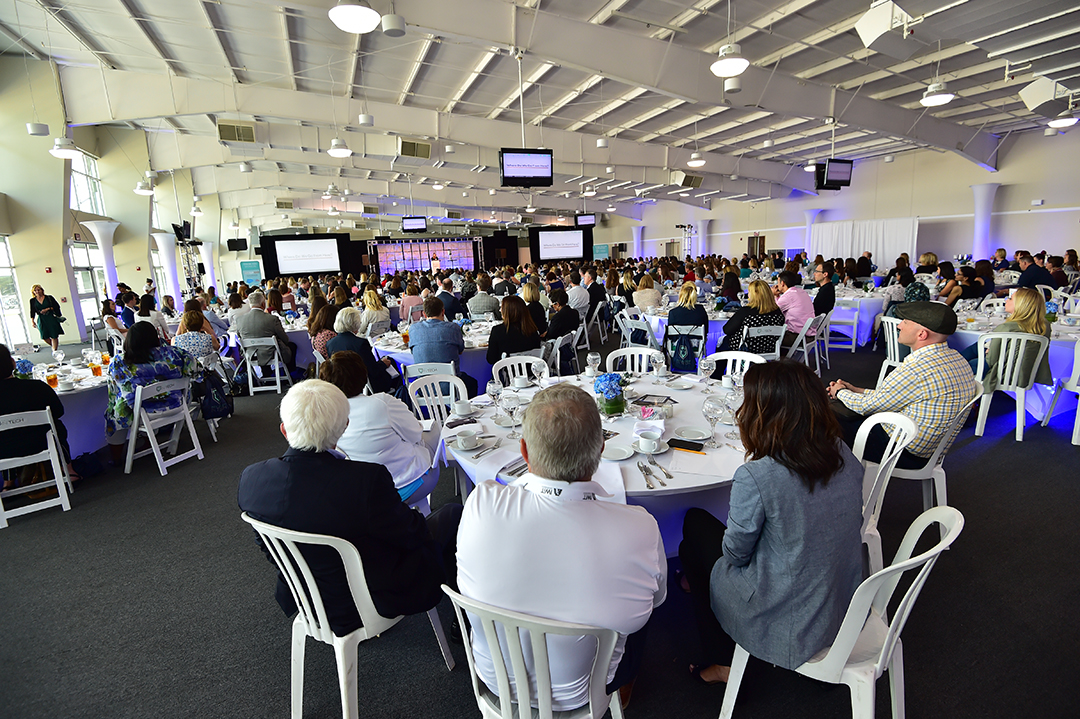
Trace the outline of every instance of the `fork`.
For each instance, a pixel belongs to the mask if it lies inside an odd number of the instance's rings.
[[[655,489],[655,485],[651,481],[652,474],[648,469],[641,461],[637,462],[637,466],[639,470],[642,474],[647,488],[650,489]]]
[[[657,463],[655,459],[652,455],[648,455],[647,460],[649,464],[656,467],[669,479],[674,479],[673,475],[665,468]],[[666,487],[666,482],[660,477],[656,475],[656,479],[659,481],[660,485]]]
[[[494,451],[500,447],[503,440],[503,438],[499,437],[492,446],[481,451],[471,456],[471,458],[475,460],[489,453]]]

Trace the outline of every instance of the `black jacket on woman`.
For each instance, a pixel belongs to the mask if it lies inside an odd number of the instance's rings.
[[[508,329],[505,324],[498,324],[491,331],[486,357],[488,362],[493,365],[501,359],[504,352],[508,355],[524,351],[539,349],[541,345],[541,339],[538,333],[525,337],[517,326],[512,326]]]
[[[530,315],[540,334],[544,334],[547,330],[548,326],[546,312],[542,304],[536,300],[527,304]]]

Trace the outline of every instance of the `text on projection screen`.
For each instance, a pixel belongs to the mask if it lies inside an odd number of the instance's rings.
[[[579,258],[583,256],[583,231],[568,231],[546,232],[541,231],[539,235],[539,252],[541,260],[568,259]]]
[[[336,239],[321,239],[317,240],[287,241],[279,241],[275,243],[280,273],[289,274],[320,272],[340,272],[341,268]]]

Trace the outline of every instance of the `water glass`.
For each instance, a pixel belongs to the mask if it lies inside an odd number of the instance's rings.
[[[520,399],[516,393],[508,391],[502,394],[499,401],[510,420],[511,424],[511,431],[507,438],[512,440],[519,439],[523,436],[514,429],[517,425],[517,415],[520,408]]]
[[[492,401],[495,408],[495,417],[499,417],[499,406],[498,402],[503,390],[503,385],[498,379],[492,379],[487,383],[486,390],[486,394]]]
[[[588,352],[586,359],[587,368],[588,366],[591,370],[591,375],[594,376],[598,374],[598,369],[602,359],[600,353],[596,352]]]
[[[704,388],[704,393],[707,394],[711,393],[710,386],[710,379],[716,368],[716,360],[702,357],[699,361],[698,368],[699,377],[701,377]]]
[[[725,406],[718,397],[707,397],[702,406],[702,412],[710,427],[710,438],[705,442],[705,446],[709,448],[718,448],[719,446],[714,437],[716,423],[721,420],[725,412]]]
[[[741,389],[736,388],[725,396],[724,403],[731,417],[732,423],[734,425],[733,429],[725,434],[725,438],[733,440],[742,440],[738,430],[736,418],[736,413],[743,401],[743,393]]]
[[[663,372],[666,368],[666,363],[664,357],[661,355],[654,355],[650,357],[650,363],[656,379],[660,380]]]
[[[53,358],[58,364],[62,363],[66,355],[63,350],[58,349],[52,353]]]

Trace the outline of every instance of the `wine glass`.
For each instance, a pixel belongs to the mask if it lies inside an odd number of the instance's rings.
[[[659,381],[662,376],[662,372],[667,367],[663,355],[651,355],[649,359],[656,380]]]
[[[702,383],[704,387],[704,394],[711,394],[710,385],[710,379],[716,368],[716,360],[704,357],[699,360],[698,367],[699,378],[702,378]]]
[[[733,440],[742,440],[738,430],[736,418],[736,413],[743,401],[743,393],[741,388],[736,387],[724,397],[724,403],[732,419],[733,429],[725,434],[725,438]]]
[[[711,396],[706,398],[702,406],[702,412],[710,427],[710,434],[709,439],[705,442],[705,446],[709,448],[718,448],[719,446],[714,437],[716,423],[721,420],[724,415],[726,410],[723,402],[717,397]]]
[[[519,439],[523,436],[513,428],[517,426],[517,414],[520,407],[520,399],[515,392],[504,392],[500,397],[499,401],[510,420],[511,431],[506,438],[511,439]]]
[[[591,371],[591,376],[596,376],[598,373],[598,369],[602,359],[599,352],[590,352],[587,354],[586,361],[587,366]]]
[[[503,390],[503,384],[497,379],[492,379],[487,383],[486,390],[487,396],[491,399],[495,409],[495,418],[499,417],[499,406],[498,402]]]
[[[65,357],[64,351],[57,349],[52,354],[53,357],[57,364],[61,364]]]
[[[85,348],[81,350],[81,355],[83,362],[87,364],[89,363],[94,352],[94,350],[90,348]]]

